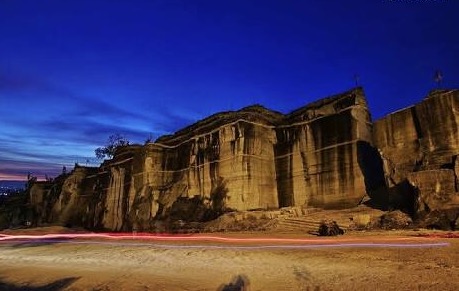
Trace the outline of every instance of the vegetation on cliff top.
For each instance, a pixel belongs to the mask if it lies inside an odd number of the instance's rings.
[[[109,136],[107,143],[105,146],[96,148],[95,150],[95,154],[98,159],[102,159],[106,158],[111,159],[115,154],[116,150],[120,147],[129,145],[131,143],[122,135],[117,133]]]

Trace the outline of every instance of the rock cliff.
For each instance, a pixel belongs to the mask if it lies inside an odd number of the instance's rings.
[[[320,100],[288,114],[276,128],[277,143],[275,145],[277,178],[279,197],[279,207],[304,205],[327,208],[343,208],[356,206],[366,194],[365,174],[373,175],[364,169],[360,162],[372,147],[371,119],[363,92],[360,88],[352,91]]]
[[[54,183],[36,184],[29,193],[40,222],[57,222],[84,226],[89,228],[119,230],[161,230],[165,221],[204,221],[212,219],[229,210],[275,209],[292,206],[330,208],[354,208],[367,196],[388,208],[393,196],[408,202],[403,196],[389,194],[405,184],[418,191],[409,204],[439,205],[438,200],[425,198],[425,192],[432,188],[418,172],[442,170],[448,174],[438,174],[434,180],[443,185],[442,191],[453,201],[457,191],[459,141],[458,130],[458,91],[435,91],[417,105],[391,114],[373,124],[362,88],[358,88],[320,100],[285,115],[257,105],[230,112],[222,112],[206,118],[171,135],[160,137],[156,142],[119,148],[113,159],[105,161],[99,168],[76,167],[70,174],[58,177]]]
[[[375,122],[373,136],[375,145],[379,150],[382,158],[385,180],[389,191],[387,203],[404,208],[410,207],[413,209],[406,209],[420,215],[426,211],[451,207],[459,205],[458,179],[459,129],[459,90],[435,90],[417,104],[393,113]],[[400,205],[408,203],[411,199],[416,203],[409,205]]]
[[[390,114],[374,123],[374,143],[381,150],[383,158],[387,184],[393,186],[406,178],[408,173],[424,170],[449,169],[454,170],[457,165],[456,161],[459,150],[459,91],[435,90],[430,93],[422,102]]]

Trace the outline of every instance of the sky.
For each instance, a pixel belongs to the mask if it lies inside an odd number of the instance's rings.
[[[57,176],[65,165],[69,170],[76,162],[83,165],[99,165],[93,150],[105,144],[111,134],[120,133],[133,143],[144,143],[146,139],[172,133],[215,112],[239,109],[252,104],[261,104],[268,108],[286,113],[315,100],[345,91],[355,86],[355,75],[359,76],[358,84],[363,86],[373,119],[378,119],[391,112],[418,102],[437,86],[433,80],[434,72],[439,69],[443,74],[442,88],[459,88],[459,33],[457,21],[459,1],[451,0],[323,0],[319,1],[295,0],[220,0],[216,1],[186,0],[143,1],[99,0],[0,0],[0,180],[24,180],[29,172],[40,178]]]

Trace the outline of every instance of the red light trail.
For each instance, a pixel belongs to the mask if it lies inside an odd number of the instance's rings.
[[[444,247],[449,246],[449,243],[436,241],[430,237],[414,237],[380,238],[370,241],[366,238],[277,238],[273,237],[269,238],[251,238],[229,237],[198,235],[194,236],[172,235],[153,235],[146,233],[140,233],[136,234],[128,233],[71,233],[69,234],[22,235],[10,235],[0,234],[0,242],[7,243],[53,243],[92,244],[134,246],[145,246],[165,248],[195,248],[218,249],[298,249],[349,247],[367,248],[372,247],[412,248],[431,247]],[[187,245],[159,244],[154,242],[166,241],[178,243],[194,242],[221,243],[219,244],[196,245],[196,244]],[[124,240],[132,240],[129,242],[120,242]],[[257,244],[247,246],[242,244]],[[147,241],[139,243],[138,240]]]

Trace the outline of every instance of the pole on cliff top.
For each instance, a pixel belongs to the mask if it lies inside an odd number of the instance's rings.
[[[443,79],[443,76],[441,71],[440,70],[436,70],[434,76],[434,80],[437,84],[437,87],[440,88],[441,83]]]
[[[354,78],[355,83],[356,87],[359,87],[360,83],[359,85],[360,77],[358,74],[354,74],[353,78]]]

